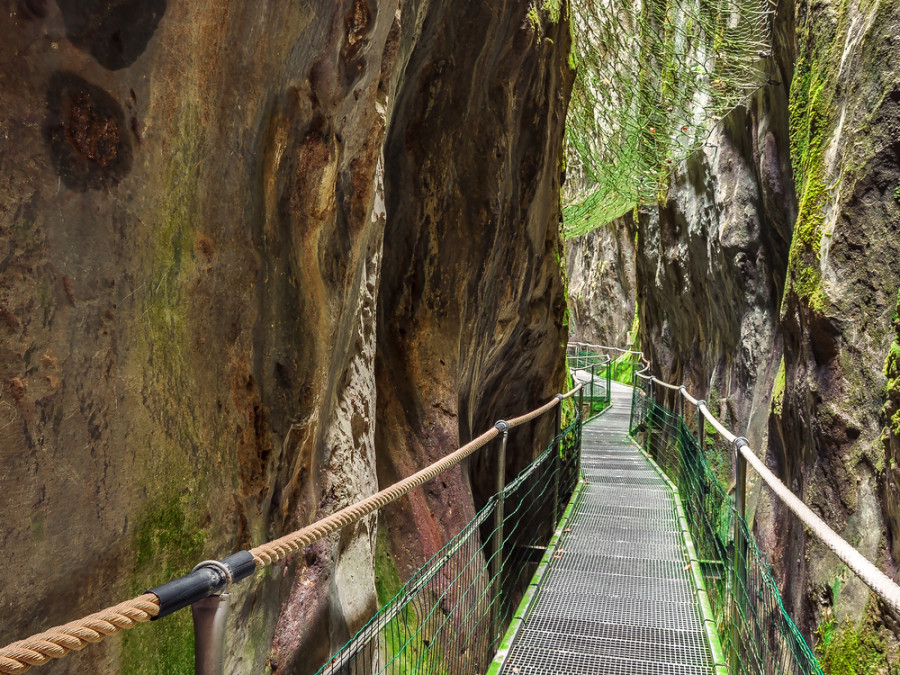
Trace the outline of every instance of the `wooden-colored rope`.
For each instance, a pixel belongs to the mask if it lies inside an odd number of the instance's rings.
[[[262,568],[306,547],[386,506],[453,466],[498,436],[500,431],[494,427],[454,452],[413,475],[361,501],[342,509],[331,515],[308,526],[270,542],[261,545],[250,550],[256,562],[258,568]]]
[[[744,444],[737,448],[741,454],[780,500],[798,517],[803,524],[839,558],[874,592],[896,611],[900,612],[900,586],[860,553],[837,533],[820,517],[816,514],[798,497],[755,455],[748,445]],[[685,387],[668,384],[654,377],[648,377],[652,382],[673,390],[677,389],[684,398],[698,407],[703,416],[716,432],[729,442],[734,443],[738,437],[721,423],[712,413],[704,402],[695,398],[688,393]]]
[[[148,593],[101,611],[0,648],[0,673],[12,675],[25,672],[34,666],[42,665],[53,659],[60,658],[72,650],[80,650],[90,643],[100,642],[106,637],[134,627],[138,623],[148,621],[159,614],[159,605],[156,596]]]
[[[458,463],[498,436],[500,432],[496,427],[492,428],[454,452],[413,475],[361,501],[347,507],[317,522],[270,542],[261,545],[250,550],[256,562],[258,568],[262,568],[310,545],[315,542],[356,522],[370,514],[397,500],[415,488],[427,482]],[[523,424],[543,414],[560,404],[561,398],[554,398],[542,406],[524,415],[507,421],[510,428]]]

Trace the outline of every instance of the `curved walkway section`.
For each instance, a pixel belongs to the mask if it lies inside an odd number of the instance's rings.
[[[613,383],[611,408],[583,429],[582,466],[586,485],[560,540],[539,592],[510,649],[501,673],[523,675],[601,674],[606,675],[705,675],[713,672],[711,654],[702,624],[671,489],[628,438],[632,388]]]

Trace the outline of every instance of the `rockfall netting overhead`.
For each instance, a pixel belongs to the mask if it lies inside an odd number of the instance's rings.
[[[770,60],[773,5],[769,0],[570,0],[569,10],[573,36],[572,61],[577,73],[567,120],[567,179],[564,196],[564,221],[567,238],[583,234],[628,211],[663,201],[672,169],[701,145],[719,120],[770,78],[765,68]]]

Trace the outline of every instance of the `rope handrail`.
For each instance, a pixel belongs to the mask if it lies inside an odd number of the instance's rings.
[[[573,341],[567,343],[567,347],[573,346],[578,347],[585,347],[593,349],[600,349],[612,351],[615,351],[626,354],[636,354],[643,358],[643,353],[640,351],[630,350],[621,348]]]
[[[12,643],[0,649],[0,674],[15,675],[64,656],[72,650],[78,650],[144,622],[164,616],[185,606],[165,607],[156,591],[192,576],[187,575],[145,594],[90,615]],[[473,440],[416,473],[374,494],[310,525],[249,550],[256,569],[260,569],[310,545],[354,523],[393,502],[454,466],[501,434],[499,426],[495,426]],[[579,384],[565,394],[560,394],[538,408],[506,422],[508,428],[519,426],[539,417],[582,389]],[[222,575],[222,586],[240,578],[207,566],[207,572]],[[227,565],[216,564],[228,570]],[[250,575],[243,574],[240,579]]]
[[[883,572],[832,529],[822,518],[817,515],[776,476],[763,463],[753,452],[747,443],[733,433],[718,420],[708,408],[705,401],[696,399],[688,393],[686,387],[670,384],[650,375],[635,372],[635,375],[670,390],[676,390],[689,402],[697,407],[707,422],[727,441],[734,444],[737,450],[763,479],[776,495],[801,521],[808,528],[875,593],[891,606],[895,611],[900,612],[900,586]]]
[[[650,363],[645,357],[642,351],[631,350],[621,348],[574,341],[567,342],[567,350],[572,347],[578,348],[583,347],[594,349],[600,349],[619,352],[625,354],[634,354],[638,356],[638,360],[643,366],[640,370],[635,372],[635,374],[645,379],[648,377],[643,374],[650,368]]]

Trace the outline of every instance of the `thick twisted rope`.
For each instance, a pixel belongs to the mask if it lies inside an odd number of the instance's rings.
[[[395,484],[306,527],[250,550],[259,568],[265,567],[330,535],[361,520],[367,516],[393,502],[457,464],[498,436],[500,432],[496,426],[492,428],[452,453],[422,470]],[[540,416],[560,404],[561,398],[554,398],[542,406],[526,414],[507,421],[509,428],[519,426]],[[562,397],[571,396],[580,389],[579,385]]]
[[[106,637],[131,628],[141,622],[146,622],[159,613],[158,599],[152,594],[148,593],[72,622],[52,628],[47,631],[13,643],[0,650],[0,673],[9,674],[23,673],[32,667],[42,665],[53,659],[60,658],[72,650],[79,650],[91,643],[100,642]]]
[[[399,499],[416,487],[420,486],[455,465],[498,436],[499,430],[494,427],[459,449],[431,465],[407,478],[361,501],[342,509],[331,515],[308,526],[270,542],[261,545],[250,550],[259,569],[269,565],[326,537],[331,534],[359,521],[368,515]]]
[[[847,542],[784,485],[756,456],[747,445],[741,445],[739,449],[741,453],[768,485],[793,513],[842,561],[873,591],[896,611],[900,613],[900,587]]]
[[[157,616],[160,610],[159,599],[151,592],[94,614],[0,648],[0,674],[15,675],[63,656],[72,650],[77,650]],[[493,427],[467,444],[415,474],[379,492],[306,527],[250,550],[258,568],[262,568],[310,545],[354,523],[393,502],[457,464],[498,436],[499,428]],[[535,410],[509,421],[509,427],[515,427],[534,419],[560,404],[561,399],[574,395],[582,386],[579,385],[561,398],[555,398]]]

